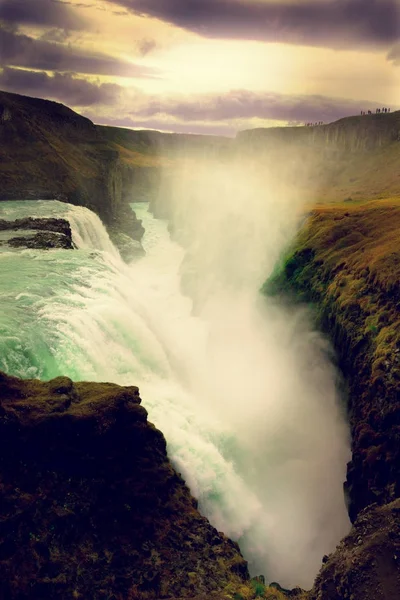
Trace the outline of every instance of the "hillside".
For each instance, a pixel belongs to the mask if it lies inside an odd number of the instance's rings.
[[[58,103],[0,92],[0,200],[21,199],[56,199],[88,207],[99,215],[107,227],[121,229],[138,240],[143,233],[123,195],[122,174],[118,151],[106,142],[91,121],[78,115],[68,108]]]

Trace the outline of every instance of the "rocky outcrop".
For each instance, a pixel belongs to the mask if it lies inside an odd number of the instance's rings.
[[[27,235],[19,237],[10,238],[8,241],[8,245],[14,248],[45,249],[59,248],[62,249],[72,249],[73,247],[70,240],[66,236],[52,232],[38,232],[32,235]]]
[[[1,241],[0,244],[9,246],[15,248],[24,248],[45,249],[54,248],[73,249],[73,245],[70,225],[68,221],[64,219],[50,218],[32,218],[28,217],[12,221],[0,220],[0,231],[12,232],[7,239]]]
[[[400,499],[383,506],[371,505],[360,513],[349,535],[339,545],[337,549],[332,555],[324,557],[324,564],[317,578],[309,600],[394,600],[399,597],[400,585]]]
[[[348,381],[348,409],[352,438],[352,458],[348,466],[345,486],[351,519],[354,524],[351,534],[328,560],[317,581],[314,595],[317,600],[367,599],[392,600],[394,588],[399,590],[400,564],[398,560],[400,477],[400,314],[399,297],[400,263],[398,253],[398,243],[400,228],[400,208],[396,202],[382,201],[363,205],[352,205],[323,208],[313,211],[290,252],[274,275],[264,286],[265,293],[290,295],[301,301],[313,303],[317,322],[330,337],[336,348],[340,365]]]
[[[217,531],[200,515],[187,487],[168,461],[164,436],[147,419],[137,388],[104,383],[75,383],[63,376],[46,383],[35,380],[21,380],[1,374],[0,383],[0,597],[8,600],[72,598],[129,600],[173,598],[212,597],[212,593],[227,588],[238,591],[248,579],[247,565],[236,544]]]

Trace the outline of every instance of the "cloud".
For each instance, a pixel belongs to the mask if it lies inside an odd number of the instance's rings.
[[[216,96],[206,95],[195,98],[182,99],[170,98],[150,98],[148,102],[130,114],[134,117],[147,118],[165,116],[187,122],[215,121],[213,122],[240,121],[254,119],[282,121],[295,124],[312,121],[320,121],[329,122],[350,115],[359,114],[361,110],[373,110],[380,103],[363,102],[346,99],[334,99],[317,95],[287,95],[269,92],[261,93],[244,90],[233,90],[225,94]]]
[[[52,28],[43,33],[40,38],[40,41],[43,41],[53,43],[53,42],[60,43],[65,43],[71,36],[70,30],[63,29],[57,28]]]
[[[222,95],[203,95],[195,97],[169,97],[158,98],[136,91],[133,95],[125,97],[118,110],[118,117],[114,111],[103,110],[99,113],[95,110],[84,114],[97,123],[140,129],[154,129],[167,132],[233,136],[240,130],[261,127],[282,126],[286,125],[295,126],[308,122],[322,121],[328,123],[350,115],[359,115],[361,111],[374,110],[378,106],[383,106],[378,102],[362,102],[349,99],[339,99],[316,95],[287,95],[268,92],[258,93],[242,90],[234,90]],[[130,110],[131,105],[136,109]]]
[[[112,117],[99,117],[93,112],[85,112],[85,116],[97,123],[112,126],[137,129],[154,130],[165,132],[184,134],[215,135],[229,137],[234,137],[237,132],[237,128],[227,123],[184,123],[166,119],[148,118],[150,119],[136,118],[133,116],[123,116],[118,118]]]
[[[76,30],[83,29],[88,26],[87,21],[76,13],[73,9],[63,3],[52,0],[2,0],[0,4],[0,19],[8,23],[31,25],[46,25],[59,28]]]
[[[115,84],[103,83],[98,85],[77,77],[69,73],[56,73],[51,76],[45,73],[5,67],[0,73],[0,87],[7,91],[49,99],[60,101],[67,105],[84,107],[99,104],[113,105],[117,103],[122,92],[122,88]]]
[[[157,46],[156,40],[145,38],[138,43],[138,49],[141,55],[144,56],[152,52]]]
[[[315,46],[344,47],[377,45],[388,45],[400,39],[399,22],[399,7],[398,0],[309,0],[282,2],[275,0],[261,2],[260,0],[162,0],[109,0],[112,2],[125,7],[135,13],[154,17],[199,34],[205,37],[219,38],[258,40],[272,42],[282,42]]]
[[[387,59],[392,62],[396,66],[400,66],[400,43],[398,43],[391,49],[387,56]]]
[[[10,28],[0,27],[0,65],[45,70],[70,71],[79,73],[133,77],[157,77],[157,70],[135,64],[96,52],[89,52],[73,48],[72,46],[48,41],[49,36],[54,38],[54,33],[49,32],[39,40],[14,31]]]

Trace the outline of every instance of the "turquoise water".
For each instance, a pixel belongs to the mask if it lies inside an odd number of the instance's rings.
[[[54,201],[1,202],[0,218],[14,219],[26,216],[63,216],[70,221],[76,250],[8,250],[0,245],[0,369],[14,375],[47,379],[63,374],[77,380],[110,381],[138,385],[150,418],[166,435],[170,459],[185,478],[202,511],[218,529],[239,541],[253,573],[264,573],[285,585],[310,585],[323,554],[330,552],[349,526],[342,496],[342,484],[348,452],[347,430],[338,407],[334,369],[322,359],[323,347],[302,313],[287,314],[273,305],[261,315],[244,295],[217,297],[208,313],[194,318],[190,299],[182,295],[179,287],[184,250],[170,239],[166,223],[153,218],[144,202],[132,205],[147,230],[143,242],[147,255],[129,267],[121,261],[98,217],[87,209]]]

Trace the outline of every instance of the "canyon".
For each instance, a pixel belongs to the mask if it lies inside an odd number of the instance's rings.
[[[321,557],[322,565],[312,590],[283,590],[278,584],[265,589],[261,581],[250,582],[247,566],[236,544],[213,528],[200,513],[183,480],[167,460],[165,438],[148,422],[136,388],[96,383],[74,383],[67,377],[44,383],[1,375],[0,413],[1,441],[1,492],[5,509],[1,522],[0,567],[3,573],[16,564],[3,582],[3,598],[83,597],[114,598],[254,598],[258,583],[263,597],[320,600],[393,600],[400,589],[400,475],[399,471],[400,425],[399,251],[400,213],[400,112],[350,117],[328,125],[244,131],[234,139],[128,130],[99,126],[57,103],[0,92],[0,200],[57,200],[90,209],[100,217],[117,248],[127,247],[126,237],[140,243],[145,230],[129,203],[148,200],[154,215],[168,220],[173,237],[189,249],[191,232],[178,227],[185,214],[176,214],[174,182],[184,163],[188,176],[180,193],[187,199],[199,164],[220,161],[239,169],[256,164],[265,179],[283,180],[306,199],[302,226],[261,289],[265,296],[283,302],[312,306],[316,325],[331,339],[347,386],[347,412],[350,425],[352,458],[348,465],[345,489],[352,529],[332,554]],[[186,291],[192,297],[198,290],[190,278],[190,253],[188,249]],[[128,263],[142,250],[126,249]],[[33,222],[18,225],[22,229],[38,229]],[[125,454],[137,457],[129,465]]]

